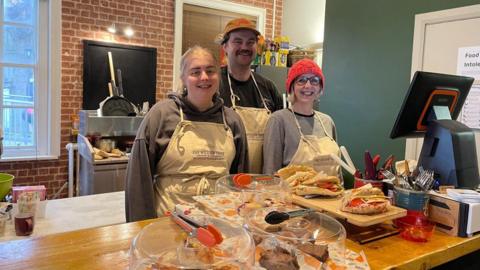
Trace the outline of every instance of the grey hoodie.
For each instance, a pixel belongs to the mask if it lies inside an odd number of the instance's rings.
[[[129,222],[157,217],[154,195],[154,179],[156,172],[156,166],[164,153],[170,141],[171,136],[180,120],[180,114],[179,107],[181,106],[184,113],[184,120],[204,122],[223,123],[222,112],[222,107],[225,112],[225,119],[233,134],[236,151],[235,157],[229,170],[232,173],[245,172],[248,167],[247,141],[245,133],[245,129],[239,116],[231,109],[223,106],[223,100],[216,95],[214,97],[214,106],[203,112],[199,112],[182,94],[170,93],[167,99],[156,103],[146,115],[137,133],[127,169],[125,197],[126,215],[127,222]]]

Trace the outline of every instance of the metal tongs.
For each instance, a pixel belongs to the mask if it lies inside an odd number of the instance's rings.
[[[192,219],[182,214],[180,214],[176,212],[171,212],[171,217],[175,223],[176,223],[193,237],[197,238],[199,242],[208,247],[212,247],[222,243],[223,237],[220,231],[212,224],[202,225],[198,223]]]
[[[12,204],[8,204],[5,208],[4,210],[0,210],[0,215],[4,216],[2,215],[8,216],[9,220],[10,218],[10,210],[14,209],[13,208],[13,205]]]

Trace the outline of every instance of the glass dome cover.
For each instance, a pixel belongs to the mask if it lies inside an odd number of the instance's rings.
[[[222,177],[216,182],[215,193],[233,192],[252,191],[264,191],[269,190],[288,191],[289,189],[288,184],[278,177],[270,175],[260,174],[250,174],[241,173],[237,174],[232,174]]]
[[[232,198],[236,198],[236,206],[237,212],[240,216],[244,216],[254,209],[277,206],[291,205],[292,200],[290,188],[286,182],[279,178],[271,175],[253,174],[236,174],[232,175],[228,175],[221,178],[217,181],[215,191],[216,194],[230,194]]]
[[[254,256],[254,243],[250,235],[243,227],[230,224],[222,220],[205,216],[200,217],[195,217],[196,221],[203,224],[211,224],[218,228],[222,233],[223,239],[222,243],[212,248],[204,247],[198,240],[182,231],[180,227],[172,222],[159,221],[150,224],[142,229],[132,242],[129,253],[130,260],[129,265],[129,269],[141,270],[139,269],[217,269],[228,270],[244,269],[253,266]]]
[[[273,208],[259,209],[251,212],[245,218],[246,225],[253,235],[257,248],[257,257],[259,257],[260,266],[267,269],[275,269],[279,267],[290,269],[295,269],[297,264],[301,268],[316,269],[328,260],[332,260],[338,265],[344,264],[346,231],[342,224],[330,216],[314,211],[306,211],[304,216],[290,218],[279,224],[269,224],[265,221],[265,217],[272,211],[285,212],[286,208],[271,207]],[[285,257],[285,253],[291,255],[289,263],[291,267],[285,267],[285,265],[278,265],[279,257]],[[317,264],[308,263],[310,257],[317,259]],[[269,262],[268,257],[276,258]],[[267,258],[262,260],[263,256]]]

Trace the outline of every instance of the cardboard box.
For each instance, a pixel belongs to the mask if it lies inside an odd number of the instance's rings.
[[[444,194],[434,193],[436,192],[430,192],[429,209],[429,213],[428,215],[430,220],[436,223],[436,229],[453,236],[468,237],[477,232],[480,231],[480,222],[478,221],[480,218],[480,203],[464,203],[453,199]]]
[[[16,186],[12,187],[13,198],[12,199],[13,203],[16,203],[18,198],[20,195],[21,194],[25,192],[37,192],[39,195],[40,201],[42,201],[46,199],[46,187],[43,185],[39,185],[35,186]]]

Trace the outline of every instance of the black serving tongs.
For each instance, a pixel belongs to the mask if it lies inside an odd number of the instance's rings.
[[[288,212],[272,211],[268,213],[265,217],[265,221],[269,224],[278,224],[283,222],[291,218],[304,216],[309,214],[315,211],[316,210],[310,209],[303,209],[299,210],[291,211]]]

